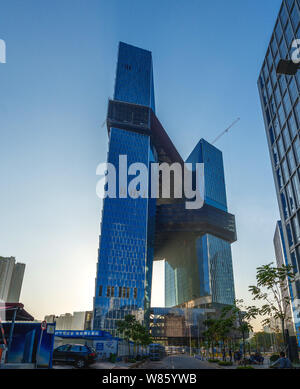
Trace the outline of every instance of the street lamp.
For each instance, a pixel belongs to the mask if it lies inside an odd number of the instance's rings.
[[[288,60],[280,59],[276,69],[276,73],[278,74],[295,75],[300,67],[300,64],[296,63],[295,64],[292,60]]]

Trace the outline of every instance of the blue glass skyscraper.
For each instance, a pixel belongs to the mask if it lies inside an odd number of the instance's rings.
[[[128,314],[132,314],[147,325],[151,295],[152,266],[153,260],[167,260],[169,271],[166,286],[167,306],[181,304],[197,297],[209,294],[214,302],[233,303],[234,295],[230,244],[236,240],[235,219],[227,210],[222,154],[216,148],[201,139],[187,162],[207,164],[205,180],[206,188],[204,206],[198,209],[185,209],[185,198],[163,197],[153,198],[149,196],[134,198],[128,196],[128,179],[119,176],[119,155],[127,155],[127,165],[138,162],[143,164],[149,169],[153,162],[164,163],[171,167],[175,162],[184,168],[184,162],[155,114],[155,108],[152,60],[151,52],[120,42],[119,49],[114,94],[114,98],[108,102],[107,124],[109,140],[108,162],[116,167],[117,185],[121,189],[116,198],[106,197],[103,201],[101,232],[95,288],[93,329],[106,330],[116,334],[116,321],[122,319]],[[149,193],[152,188],[149,181]]]
[[[105,198],[103,202],[103,209],[96,284],[96,291],[94,301],[94,327],[114,332],[115,328],[115,321],[124,318],[126,314],[134,314],[143,319],[145,310],[150,308],[150,293],[152,273],[153,247],[153,227],[155,212],[155,200],[146,198],[134,199],[128,196],[124,198]],[[154,99],[152,61],[151,53],[120,42],[114,93],[114,101],[120,101],[150,107],[154,111]],[[151,149],[150,135],[120,128],[109,127],[109,141],[108,162],[114,165],[118,174],[119,160],[119,155],[127,155],[127,161],[128,165],[139,161],[147,166],[155,159]],[[127,192],[127,181],[122,189]],[[117,173],[117,182],[119,178]]]
[[[299,277],[300,265],[300,101],[299,97],[300,87],[300,70],[295,76],[277,75],[276,69],[280,59],[291,59],[292,52],[296,49],[292,46],[293,40],[300,37],[300,2],[296,0],[287,0],[282,2],[272,35],[268,45],[266,55],[259,75],[258,86],[272,167],[281,220],[287,259],[288,263],[292,265],[297,275],[296,282],[292,284],[292,292],[290,296],[293,305],[294,321],[298,339],[300,342],[300,312],[299,308],[300,290],[300,281]]]
[[[201,297],[210,296],[209,300],[203,300],[206,302],[221,304],[234,304],[235,294],[231,251],[231,247],[229,242],[216,236],[216,229],[210,234],[191,234],[190,232],[188,237],[182,237],[186,247],[182,247],[180,255],[182,260],[176,260],[171,248],[175,246],[175,242],[170,245],[169,254],[165,252],[165,300],[167,306],[180,305],[188,301],[200,299],[201,306]],[[204,163],[204,210],[208,205],[227,213],[227,205],[223,161],[222,155],[221,151],[203,139],[201,139],[185,162],[191,163],[195,171],[195,163]],[[178,240],[178,236],[174,236],[174,240]]]

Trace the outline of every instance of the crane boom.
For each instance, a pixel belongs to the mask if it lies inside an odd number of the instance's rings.
[[[217,136],[212,143],[212,144],[216,143],[216,141],[220,138],[234,126],[240,119],[239,117],[232,123],[231,124],[231,125],[227,127],[224,131]]]

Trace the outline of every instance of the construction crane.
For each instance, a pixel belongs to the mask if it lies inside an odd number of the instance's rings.
[[[219,138],[220,138],[234,126],[240,119],[239,116],[234,122],[221,133],[216,137],[212,143],[212,144],[216,143]]]

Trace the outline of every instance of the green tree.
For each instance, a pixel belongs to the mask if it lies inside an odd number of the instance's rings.
[[[208,347],[211,347],[212,352],[212,356],[214,359],[214,348],[217,342],[218,342],[217,319],[211,318],[209,318],[203,322],[206,327],[206,329],[203,334],[204,338],[207,342],[208,343]]]
[[[116,322],[118,332],[123,339],[127,341],[128,345],[128,356],[130,353],[130,349],[129,342],[133,340],[135,346],[136,344],[144,346],[148,345],[152,343],[152,339],[147,328],[140,323],[136,320],[135,316],[131,315],[126,315],[124,320],[120,320]]]
[[[250,313],[244,305],[242,299],[236,299],[234,305],[229,305],[223,308],[219,321],[219,333],[222,339],[226,335],[227,340],[234,338],[234,339],[242,337],[243,353],[243,360],[245,357],[245,352],[246,348],[245,345],[249,332],[252,328],[250,321],[251,317]]]
[[[224,307],[220,313],[219,317],[215,318],[211,318],[207,319],[204,323],[207,328],[204,333],[204,337],[208,342],[212,349],[212,354],[214,359],[214,346],[218,344],[222,340],[223,345],[229,340],[232,329],[233,328],[234,320],[233,316],[229,314],[228,315],[229,311],[228,307]]]
[[[292,283],[295,282],[295,273],[292,272],[292,265],[278,267],[272,266],[273,262],[269,264],[258,267],[256,277],[257,285],[253,285],[249,286],[249,290],[252,294],[254,300],[262,301],[263,305],[260,307],[252,306],[247,308],[251,317],[255,318],[259,315],[265,317],[261,324],[266,325],[271,325],[273,320],[278,320],[281,325],[281,331],[285,349],[287,349],[285,330],[287,321],[291,319],[289,315],[290,300],[289,297],[284,297],[288,290],[288,282]]]
[[[118,320],[116,324],[118,333],[128,344],[128,355],[130,355],[130,340],[132,340],[134,336],[134,326],[136,322],[136,320],[135,316],[131,315],[126,315],[124,319],[125,320]]]
[[[252,349],[256,349],[257,351],[263,349],[265,353],[267,351],[271,351],[271,347],[273,346],[274,341],[277,341],[276,336],[277,334],[259,331],[254,334],[250,341],[250,345]],[[272,350],[275,351],[277,350]]]
[[[243,353],[243,357],[245,360],[245,343],[247,336],[248,338],[249,333],[253,328],[251,324],[250,325],[250,320],[254,317],[251,315],[251,311],[247,309],[244,305],[244,303],[243,299],[235,299],[235,304],[232,308],[232,313],[236,320],[235,321],[235,327],[238,332],[241,336],[242,337]]]

